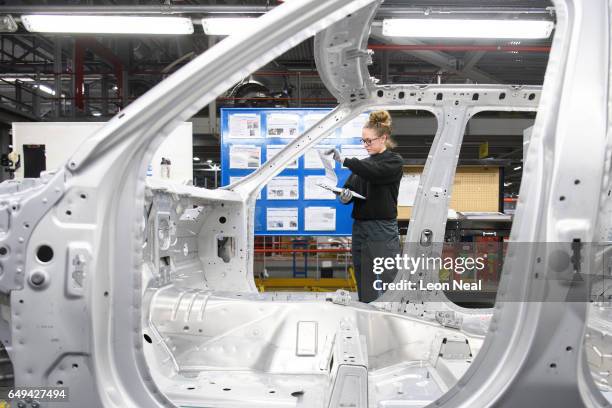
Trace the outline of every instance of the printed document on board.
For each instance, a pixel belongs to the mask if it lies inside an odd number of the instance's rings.
[[[334,169],[334,163],[333,159],[331,155],[325,155],[323,151],[319,150],[318,152],[325,169],[325,175],[326,181],[322,183],[317,183],[318,186],[334,192],[340,194],[343,189],[337,186],[338,180],[336,173]],[[363,199],[367,198],[351,190],[353,197]]]

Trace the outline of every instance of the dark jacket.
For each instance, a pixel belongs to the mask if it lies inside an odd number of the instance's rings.
[[[357,220],[391,220],[397,218],[397,202],[400,182],[403,174],[403,160],[400,155],[389,150],[373,155],[361,160],[357,158],[347,158],[343,161],[343,165],[352,171],[344,186],[366,197],[366,200],[354,198],[350,201],[354,204],[351,216]]]

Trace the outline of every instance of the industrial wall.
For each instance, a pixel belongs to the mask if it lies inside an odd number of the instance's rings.
[[[56,169],[63,165],[85,139],[104,126],[105,122],[14,122],[13,127],[13,148],[21,156],[22,164],[15,174],[16,178],[24,178],[24,145],[45,145],[46,170]],[[161,157],[170,159],[171,163],[170,178],[182,183],[193,179],[192,128],[192,123],[186,121],[167,137],[155,154],[151,162],[152,177],[161,177]]]

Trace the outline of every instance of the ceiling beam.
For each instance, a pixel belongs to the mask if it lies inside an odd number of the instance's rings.
[[[115,15],[126,14],[160,15],[177,14],[263,14],[277,6],[247,5],[186,5],[160,4],[158,5],[115,5],[111,8],[98,5],[7,5],[3,6],[3,13],[24,14],[111,14]],[[450,14],[511,15],[523,14],[532,15],[545,15],[550,18],[554,13],[554,7],[411,7],[387,5],[383,4],[378,12],[378,16],[395,17],[407,15],[430,15],[441,14],[446,15]]]
[[[24,39],[27,37],[19,38],[16,36],[6,36],[6,40],[7,39],[17,45],[24,50],[36,55],[45,60],[51,62],[53,61],[53,54],[44,48],[39,46],[35,47],[31,44],[30,44]],[[13,56],[14,60],[19,60],[18,56]]]
[[[478,56],[478,52],[470,57],[471,66],[458,67],[457,58],[445,53],[438,51],[400,51],[413,56],[438,67],[445,71],[450,72],[464,78],[472,80],[479,83],[488,83],[492,84],[501,82],[499,79],[478,69],[473,66],[483,55]],[[400,45],[425,45],[425,43],[412,39],[382,36],[382,26],[372,26],[371,37],[383,43],[389,43]]]
[[[40,6],[24,5],[8,5],[2,7],[2,13],[23,14],[63,14],[132,15],[136,14],[143,15],[161,15],[184,14],[263,14],[275,7],[246,5],[245,6],[239,5],[234,6],[222,5],[182,5],[160,4],[158,5],[114,5],[110,7],[103,5],[44,5]]]
[[[463,66],[462,71],[469,70],[473,69],[481,58],[485,55],[486,51],[468,51],[463,58]]]

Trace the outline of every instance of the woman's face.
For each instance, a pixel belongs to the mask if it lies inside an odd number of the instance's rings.
[[[362,137],[361,141],[370,156],[371,155],[377,154],[382,152],[386,149],[385,142],[387,138],[387,135],[385,135],[378,137],[376,133],[373,129],[367,128],[362,128]]]

